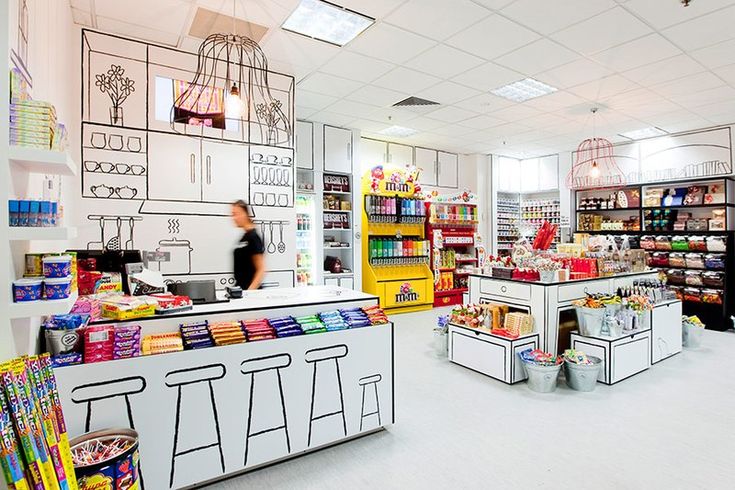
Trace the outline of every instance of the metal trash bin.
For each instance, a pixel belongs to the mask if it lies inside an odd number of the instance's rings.
[[[701,346],[702,339],[703,333],[705,329],[690,322],[684,321],[682,325],[683,332],[682,339],[682,343],[684,347],[691,348],[697,348]]]
[[[564,364],[565,377],[568,386],[572,389],[577,391],[586,392],[594,391],[602,364],[602,360],[594,356],[586,356],[593,364],[577,364],[565,359]]]
[[[561,369],[561,364],[553,365],[541,365],[525,361],[522,361],[528,377],[527,384],[529,389],[535,392],[544,393],[554,392],[556,389],[558,376]]]

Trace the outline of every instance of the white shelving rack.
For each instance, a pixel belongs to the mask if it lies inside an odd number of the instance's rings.
[[[22,186],[27,184],[30,174],[73,176],[78,172],[76,164],[70,153],[9,145],[9,111],[10,89],[8,71],[0,79],[0,97],[3,101],[0,105],[0,233],[0,256],[5,257],[5,266],[0,267],[0,362],[20,354],[28,354],[35,342],[35,337],[31,331],[31,323],[43,316],[68,312],[76,300],[76,294],[64,300],[47,301],[43,300],[25,303],[13,303],[12,283],[24,263],[24,256],[31,242],[42,241],[66,241],[76,236],[76,229],[70,227],[36,228],[9,226],[8,200],[18,192],[25,192],[25,189],[15,189],[15,185]],[[8,31],[9,7],[8,2],[3,2],[0,7],[0,51],[7,54],[10,48]],[[20,343],[25,345],[17,345],[14,328],[30,330],[19,332]]]

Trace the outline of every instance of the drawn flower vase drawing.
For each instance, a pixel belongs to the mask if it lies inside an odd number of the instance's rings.
[[[112,105],[109,110],[110,124],[114,126],[121,126],[124,124],[122,103],[135,91],[134,85],[134,81],[128,77],[123,76],[126,71],[119,65],[112,64],[106,73],[97,74],[95,84],[103,94],[107,94],[111,101]]]
[[[277,126],[280,121],[281,108],[282,104],[280,100],[276,100],[269,103],[270,104],[261,103],[256,105],[256,114],[261,121],[264,122],[267,128],[267,133],[266,144],[271,145],[276,145],[278,140],[277,135]]]

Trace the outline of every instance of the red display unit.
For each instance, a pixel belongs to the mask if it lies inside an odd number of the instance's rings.
[[[469,275],[478,264],[478,260],[475,249],[478,218],[477,205],[469,202],[471,195],[465,193],[457,197],[451,196],[425,202],[427,209],[426,234],[431,243],[431,259],[430,264],[434,277],[434,307],[463,304],[463,293],[467,292]]]

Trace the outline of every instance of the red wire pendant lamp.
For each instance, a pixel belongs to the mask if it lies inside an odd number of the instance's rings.
[[[567,187],[572,190],[595,189],[612,189],[626,186],[626,180],[625,176],[615,161],[613,144],[607,139],[595,136],[595,118],[598,108],[591,108],[593,123],[593,137],[583,140],[574,153],[574,163],[567,176],[566,183]]]

